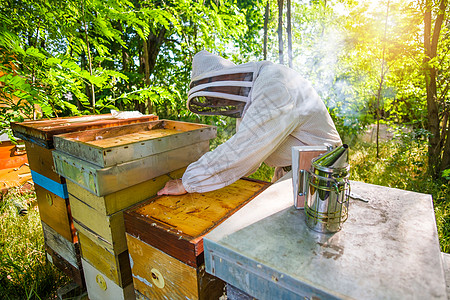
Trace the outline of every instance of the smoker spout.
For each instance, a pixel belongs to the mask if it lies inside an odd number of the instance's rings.
[[[313,165],[317,167],[323,167],[333,169],[346,168],[348,165],[348,147],[347,143],[337,147],[336,148],[313,160]]]

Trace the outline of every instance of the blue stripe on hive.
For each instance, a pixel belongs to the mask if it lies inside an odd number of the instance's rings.
[[[61,184],[52,180],[52,179],[46,177],[32,170],[31,169],[31,173],[33,181],[33,182],[62,198],[67,200],[68,196],[68,193],[66,184]]]

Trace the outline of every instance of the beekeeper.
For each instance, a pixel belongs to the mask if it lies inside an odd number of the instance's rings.
[[[177,195],[188,193],[212,191],[229,185],[241,178],[256,171],[262,162],[275,168],[275,177],[280,177],[291,165],[291,147],[306,145],[341,145],[341,140],[332,120],[324,104],[309,82],[292,69],[266,61],[248,63],[236,65],[230,61],[206,51],[200,51],[193,58],[191,80],[187,103],[189,110],[197,114],[212,115],[223,115],[239,118],[236,134],[212,151],[206,153],[198,160],[188,166],[182,178],[169,181],[157,195]]]

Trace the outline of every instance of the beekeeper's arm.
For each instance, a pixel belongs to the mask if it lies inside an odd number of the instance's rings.
[[[238,131],[234,136],[214,150],[205,154],[197,161],[189,165],[183,176],[181,187],[180,181],[168,183],[172,186],[163,189],[157,194],[181,194],[184,190],[190,193],[212,191],[228,185],[256,170],[259,166],[283,141],[298,125],[298,120],[295,116],[296,104],[285,85],[276,79],[255,81],[253,101],[243,118]]]

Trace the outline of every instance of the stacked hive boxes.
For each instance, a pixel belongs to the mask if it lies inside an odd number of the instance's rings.
[[[68,179],[67,186],[74,223],[80,241],[82,261],[89,299],[134,299],[135,295],[125,234],[123,214],[124,210],[153,196],[170,178],[181,178],[185,167],[209,150],[209,140],[217,136],[215,127],[197,124],[165,120],[61,135],[55,137],[55,149],[53,157],[57,172]]]
[[[24,140],[36,193],[38,205],[44,233],[47,256],[54,264],[82,287],[85,286],[80,258],[78,241],[72,219],[65,179],[57,174],[53,164],[52,153],[54,148],[53,137],[58,134],[85,130],[92,128],[101,128],[148,121],[157,119],[156,115],[118,120],[108,114],[103,115],[75,117],[23,122],[10,124],[14,135]]]
[[[218,299],[223,293],[224,282],[206,273],[204,267],[203,236],[235,212],[267,187],[269,183],[248,179],[241,179],[226,187],[212,192],[188,194],[177,196],[158,196],[150,199],[124,212],[125,218],[126,235],[131,263],[133,280],[137,298],[141,300],[164,299]]]

